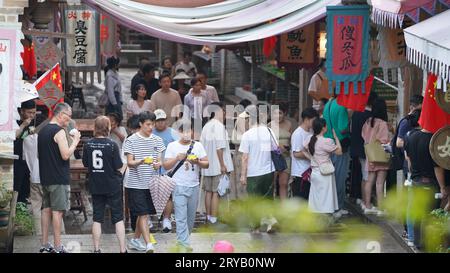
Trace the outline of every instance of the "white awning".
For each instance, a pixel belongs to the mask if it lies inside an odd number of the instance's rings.
[[[407,59],[412,63],[419,67],[435,74],[447,82],[450,82],[450,36],[449,32],[450,28],[450,9],[444,12],[412,26],[408,28],[404,29],[405,39],[408,51],[407,52]]]
[[[83,2],[112,17],[119,23],[136,30],[158,38],[179,42],[195,44],[227,45],[257,40],[287,32],[304,26],[325,17],[327,5],[340,5],[342,0],[254,0],[224,1],[211,5],[193,8],[162,7],[129,0],[83,0]]]

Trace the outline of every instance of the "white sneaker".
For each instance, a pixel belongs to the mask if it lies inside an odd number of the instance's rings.
[[[144,251],[146,250],[146,246],[141,242],[141,240],[135,238],[131,238],[128,243],[128,247],[129,249],[133,249],[139,251]]]
[[[361,202],[360,206],[363,211],[367,208],[366,207],[364,203],[365,202]]]
[[[342,214],[340,215],[348,215],[349,213],[347,210],[343,209],[342,209],[338,211]]]
[[[338,219],[342,217],[342,213],[340,211],[336,211],[338,212],[333,213],[333,217],[336,219]]]
[[[375,207],[374,206],[371,208],[365,208],[364,210],[364,214],[378,214],[379,210]]]
[[[385,211],[379,210],[378,209],[377,216],[380,217],[386,216],[387,213]]]
[[[145,253],[154,253],[155,250],[153,245],[152,243],[148,243],[145,251],[147,252]]]
[[[407,243],[408,246],[410,247],[414,247],[414,245],[415,247],[414,242],[408,240]]]
[[[165,218],[163,220],[163,232],[166,233],[170,232],[172,229],[171,221],[169,219]]]

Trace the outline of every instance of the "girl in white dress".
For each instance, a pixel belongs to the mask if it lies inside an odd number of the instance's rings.
[[[319,166],[327,163],[331,163],[330,155],[334,153],[341,156],[342,152],[341,144],[333,129],[334,141],[328,138],[324,138],[323,136],[327,130],[326,121],[322,118],[316,118],[313,123],[313,128],[314,134],[310,139],[306,139],[304,143],[305,150],[310,158],[312,170],[311,179],[311,184],[308,202],[310,211],[317,213],[329,213],[331,214],[338,210],[338,203],[335,178],[334,172],[327,175],[321,173]]]

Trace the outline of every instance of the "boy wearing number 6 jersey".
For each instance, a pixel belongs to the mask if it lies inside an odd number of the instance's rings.
[[[105,205],[108,204],[111,209],[111,220],[115,227],[120,246],[120,252],[123,253],[127,252],[125,245],[125,229],[123,219],[123,212],[122,177],[120,170],[123,165],[120,154],[120,150],[117,144],[108,138],[111,127],[110,120],[105,116],[100,116],[95,119],[94,138],[90,139],[83,147],[83,165],[88,168],[89,176],[89,190],[92,195],[93,209],[93,225],[92,230],[94,245],[94,253],[101,253],[99,246],[101,231],[101,224],[104,220]]]

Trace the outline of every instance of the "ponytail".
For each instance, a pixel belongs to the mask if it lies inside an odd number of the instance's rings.
[[[322,118],[315,118],[313,122],[313,129],[314,135],[312,136],[308,145],[309,153],[310,151],[311,156],[313,156],[315,152],[315,145],[317,141],[317,136],[321,133],[323,128],[326,127],[326,120]]]
[[[312,156],[314,155],[315,151],[315,145],[317,141],[317,135],[314,134],[311,138],[309,143],[308,146],[309,151]]]

